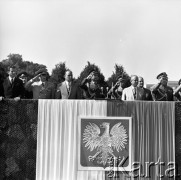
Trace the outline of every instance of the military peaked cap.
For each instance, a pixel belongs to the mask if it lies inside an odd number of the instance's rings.
[[[166,72],[163,72],[157,75],[157,79],[160,79],[162,77],[166,77],[167,79],[167,75]]]

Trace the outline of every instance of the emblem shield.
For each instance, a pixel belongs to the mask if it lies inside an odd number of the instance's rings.
[[[116,169],[116,171],[131,171],[131,146],[132,128],[131,117],[79,117],[79,150],[78,163],[79,170],[103,170],[108,171],[112,168]]]

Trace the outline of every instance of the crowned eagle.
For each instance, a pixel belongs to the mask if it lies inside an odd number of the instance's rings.
[[[100,128],[99,127],[94,123],[89,123],[86,127],[83,134],[83,142],[88,150],[92,151],[96,149],[97,151],[95,155],[91,156],[88,157],[89,161],[93,161],[94,159],[98,159],[97,163],[102,164],[105,166],[107,162],[109,157],[114,157],[116,156],[112,153],[115,152],[112,150],[117,150],[118,152],[123,149],[125,148],[125,144],[127,144],[127,135],[126,130],[122,124],[120,123],[115,124],[110,131],[110,123],[106,122],[104,122],[100,125]],[[104,128],[105,129],[102,135],[99,134],[101,134],[101,130],[99,129],[102,128]]]

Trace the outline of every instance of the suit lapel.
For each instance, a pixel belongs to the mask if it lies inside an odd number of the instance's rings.
[[[8,76],[7,81],[8,86],[11,86],[13,89],[16,79],[15,77],[13,83],[11,83],[9,78]]]
[[[15,77],[12,84],[12,88],[13,88],[15,84],[17,79]]]
[[[6,80],[6,82],[7,86],[11,86],[11,81],[10,83],[9,76]]]
[[[68,96],[69,98],[72,91],[73,83],[74,82],[71,82],[70,89]]]
[[[137,88],[137,100],[142,100],[143,98],[143,96],[144,90],[138,87]]]

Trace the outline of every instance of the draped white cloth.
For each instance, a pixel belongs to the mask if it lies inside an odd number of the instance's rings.
[[[36,175],[36,180],[105,180],[105,171],[78,171],[78,116],[107,116],[107,101],[81,100],[39,100],[38,110],[37,149]]]

